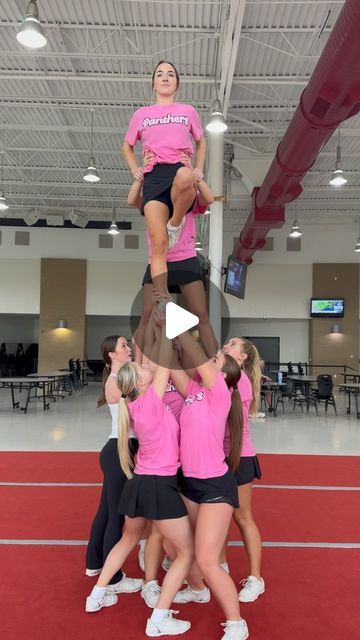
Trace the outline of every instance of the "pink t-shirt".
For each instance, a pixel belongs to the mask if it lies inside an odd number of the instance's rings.
[[[144,173],[150,172],[156,164],[177,164],[180,160],[180,153],[184,152],[192,157],[193,151],[192,137],[196,142],[201,138],[203,132],[199,116],[194,107],[190,105],[173,102],[169,104],[154,104],[137,109],[131,119],[125,138],[125,140],[133,147],[139,139],[142,143],[143,155],[148,149],[155,154],[155,159],[144,168]]]
[[[184,476],[203,478],[220,477],[228,471],[228,467],[224,460],[225,456],[223,447],[226,423],[231,404],[231,396],[223,377],[219,372],[211,391],[192,380],[188,383],[187,394],[180,418],[180,455],[181,465]]]
[[[164,396],[163,401],[170,409],[179,424],[180,416],[184,403],[184,397],[180,394],[171,380],[169,380]]]
[[[136,474],[167,476],[175,475],[180,464],[179,459],[179,426],[173,414],[156,393],[151,384],[145,394],[127,405],[133,421],[133,429],[139,441],[139,448],[136,465],[134,470]]]
[[[251,402],[253,395],[251,381],[243,369],[242,368],[240,380],[237,385],[242,403],[243,415],[243,438],[240,456],[245,457],[251,457],[256,455],[256,451],[252,442],[249,429],[249,411]],[[226,455],[228,455],[230,451],[230,435],[229,426],[227,422],[224,443],[224,450]]]
[[[185,222],[178,241],[174,247],[168,250],[166,261],[169,262],[176,262],[191,258],[196,256],[195,241],[196,229],[195,220],[195,216],[204,214],[206,210],[206,206],[199,205],[196,198],[193,209],[185,215]],[[148,231],[146,231],[146,235],[149,259],[149,264],[151,261],[151,243]]]

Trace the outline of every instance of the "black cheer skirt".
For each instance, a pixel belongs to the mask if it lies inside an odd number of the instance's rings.
[[[177,476],[138,475],[134,474],[133,478],[127,481],[123,489],[119,505],[118,512],[123,514],[131,518],[142,517],[151,520],[159,520],[180,518],[187,515],[187,511],[179,493],[177,483]]]
[[[179,168],[184,167],[183,163],[180,162],[175,164],[156,164],[151,172],[144,174],[143,193],[143,205],[152,200],[164,201],[158,198],[158,196],[170,189]],[[167,200],[163,202],[167,205]]]
[[[239,465],[234,472],[235,479],[238,486],[244,485],[252,482],[256,479],[261,479],[262,474],[259,462],[257,456],[251,457],[240,457]]]

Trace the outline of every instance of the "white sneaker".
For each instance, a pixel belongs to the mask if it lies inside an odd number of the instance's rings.
[[[173,248],[177,243],[178,241],[184,225],[185,223],[185,217],[184,217],[179,225],[175,227],[168,222],[167,224],[168,240],[168,245],[169,249]]]
[[[159,600],[161,589],[159,585],[157,580],[152,580],[142,585],[141,596],[144,600],[147,606],[151,608],[156,608]]]
[[[131,593],[136,592],[141,590],[143,585],[143,579],[136,579],[127,577],[124,572],[122,579],[118,582],[114,584],[107,585],[107,594],[124,593]]]
[[[243,586],[239,593],[239,602],[254,602],[265,590],[265,584],[262,578],[257,579],[256,577],[250,575],[246,579],[241,581],[241,583]]]
[[[224,570],[225,572],[226,570],[226,573],[230,574],[230,572],[228,562],[222,562],[224,563],[220,563],[220,565]]]
[[[186,588],[176,593],[175,598],[174,596],[173,602],[177,604],[184,604],[189,602],[206,603],[210,601],[210,591],[207,587],[203,590],[199,592],[200,591],[195,591],[188,585]]]
[[[166,555],[163,560],[162,565],[163,570],[167,572],[170,568],[172,565],[172,560]]]
[[[249,633],[246,621],[243,619],[239,621],[229,621],[225,623],[222,623],[225,632],[221,639],[222,640],[245,640],[249,637]]]
[[[93,577],[94,577],[100,574],[102,570],[101,568],[99,569],[90,569],[86,568],[85,572],[86,576]]]
[[[185,621],[173,618],[172,615],[174,613],[178,613],[177,611],[169,610],[169,613],[167,617],[156,623],[152,622],[149,618],[147,622],[145,634],[150,637],[155,637],[163,635],[178,635],[184,633],[190,629],[191,625],[190,621]]]
[[[109,594],[106,592],[103,597],[99,600],[94,598],[90,596],[86,598],[86,602],[85,611],[89,613],[98,611],[102,608],[111,606],[116,604],[118,600],[117,596],[114,594]]]
[[[145,562],[144,551],[145,551],[144,547],[140,546],[138,553],[138,563],[141,570],[145,573]]]

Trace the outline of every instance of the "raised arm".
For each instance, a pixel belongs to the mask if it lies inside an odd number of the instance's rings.
[[[161,329],[159,350],[158,359],[159,363],[156,370],[153,381],[153,386],[157,395],[162,399],[163,399],[165,393],[169,378],[170,365],[172,353],[172,342],[166,336],[165,321],[164,319]]]
[[[184,397],[186,397],[187,393],[188,384],[191,379],[187,373],[187,372],[182,369],[179,363],[179,360],[177,350],[173,348],[172,355],[170,376],[178,392]]]
[[[201,347],[191,335],[188,331],[179,335],[179,341],[182,347],[190,356],[194,363],[197,363],[196,368],[203,381],[204,386],[210,389],[214,386],[217,373],[215,365],[213,361],[208,359]]]

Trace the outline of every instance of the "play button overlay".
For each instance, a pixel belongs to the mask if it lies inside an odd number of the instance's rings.
[[[204,361],[204,357],[197,356],[199,361],[184,356],[181,352],[181,342],[175,338],[189,330],[195,339],[200,341],[208,358],[212,357],[216,350],[216,340],[211,328],[206,323],[206,315],[209,311],[209,302],[211,298],[217,302],[216,307],[221,318],[221,345],[230,337],[229,333],[230,325],[230,313],[226,298],[221,288],[216,287],[209,279],[208,272],[200,262],[196,261],[194,267],[191,259],[182,261],[181,268],[178,263],[168,263],[168,288],[173,301],[167,303],[165,309],[165,331],[168,339],[174,340],[173,348],[180,353],[180,367],[190,368],[200,366]],[[152,285],[149,266],[145,273],[142,287],[140,280],[138,293],[133,300],[130,313],[130,332],[124,323],[128,319],[124,316],[120,320],[119,333],[133,339],[137,356],[141,353],[151,361],[162,366],[168,366],[165,362],[161,362],[157,349],[153,347],[155,338],[149,321],[153,309],[152,294]],[[240,315],[240,302],[236,301],[239,305],[239,317]]]
[[[166,303],[166,337],[169,339],[173,339],[199,324],[199,318],[195,315],[184,309],[178,305],[172,302]]]

